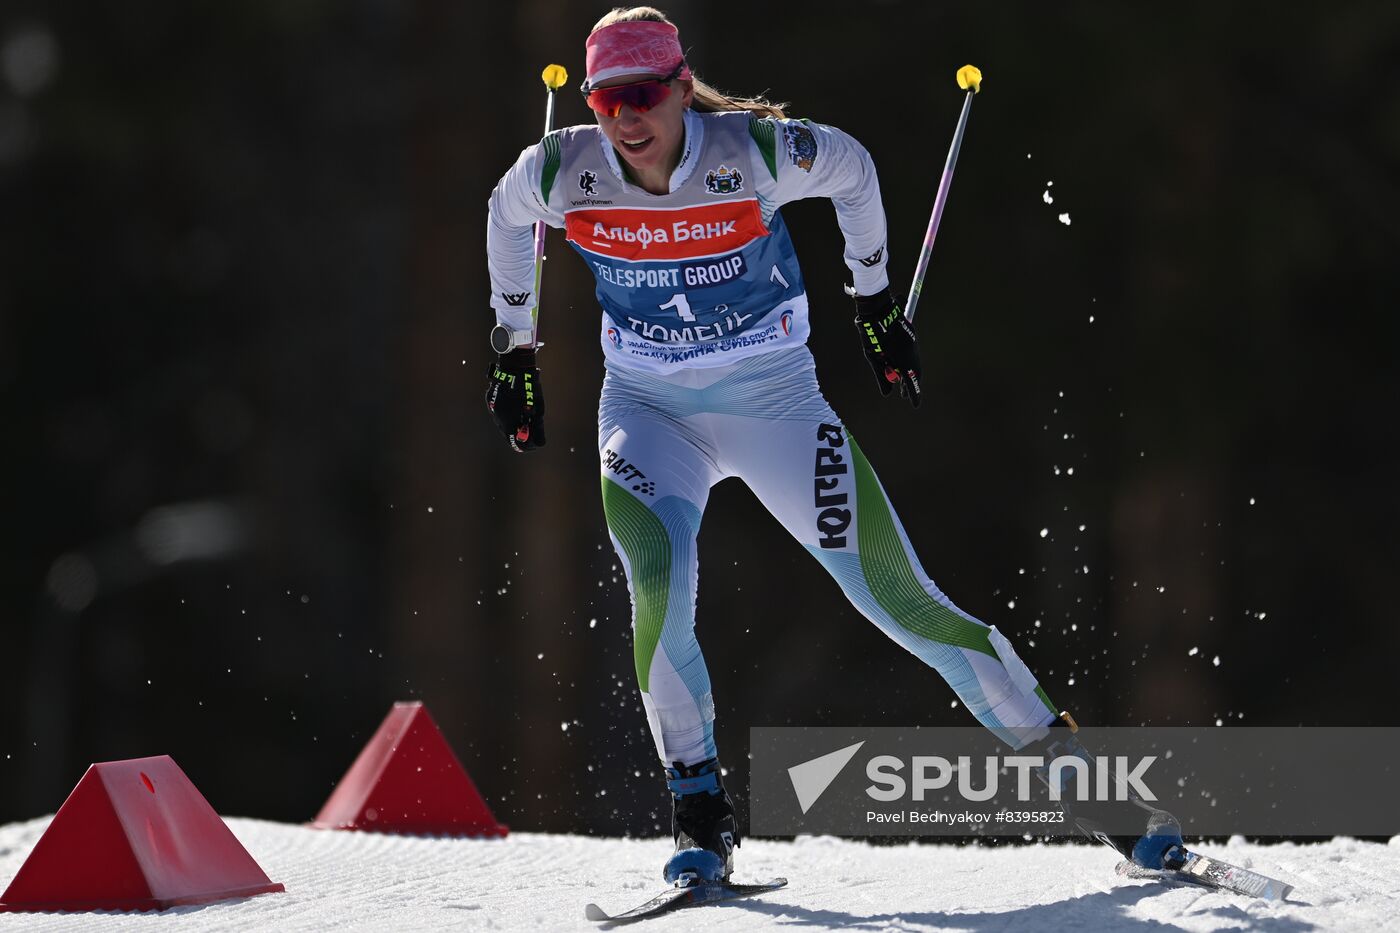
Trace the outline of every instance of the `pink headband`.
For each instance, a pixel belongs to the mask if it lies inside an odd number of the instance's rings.
[[[691,73],[685,64],[676,26],[669,23],[654,21],[630,21],[610,24],[593,32],[586,41],[586,83],[588,87],[621,75],[642,74],[668,75],[681,66],[680,79],[690,79]]]

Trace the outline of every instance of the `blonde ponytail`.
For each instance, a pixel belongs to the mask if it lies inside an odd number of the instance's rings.
[[[740,98],[727,96],[699,79],[693,77],[694,91],[693,109],[699,112],[739,111],[746,110],[763,117],[785,118],[787,103],[775,103],[760,96]]]

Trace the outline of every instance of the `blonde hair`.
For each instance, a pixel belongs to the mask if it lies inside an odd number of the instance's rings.
[[[692,75],[694,95],[692,109],[701,112],[748,111],[762,117],[785,118],[787,103],[772,102],[761,96],[745,97],[731,97]],[[593,27],[591,32],[595,32],[606,26],[621,22],[650,21],[670,23],[665,13],[648,5],[628,8],[618,7],[603,16]]]

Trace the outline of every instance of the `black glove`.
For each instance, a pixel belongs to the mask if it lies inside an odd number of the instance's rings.
[[[855,324],[860,336],[863,351],[874,373],[881,394],[888,397],[897,383],[902,396],[908,397],[916,409],[921,403],[921,368],[915,332],[886,287],[873,296],[854,296],[857,309]]]
[[[514,451],[522,452],[545,446],[546,442],[543,420],[545,409],[543,387],[534,349],[517,348],[498,357],[488,368],[488,384],[485,396],[486,405]]]

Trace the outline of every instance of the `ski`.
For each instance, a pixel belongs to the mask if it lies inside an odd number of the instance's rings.
[[[1280,902],[1293,890],[1293,886],[1253,871],[1193,852],[1187,852],[1184,863],[1178,867],[1159,870],[1147,869],[1126,860],[1117,863],[1116,872],[1120,877],[1189,884]]]
[[[668,890],[635,908],[616,915],[609,915],[593,903],[586,904],[585,915],[588,920],[603,923],[629,923],[661,915],[683,908],[726,901],[772,891],[783,887],[788,883],[786,878],[776,878],[767,882],[754,884],[741,884],[726,882],[698,882]]]

